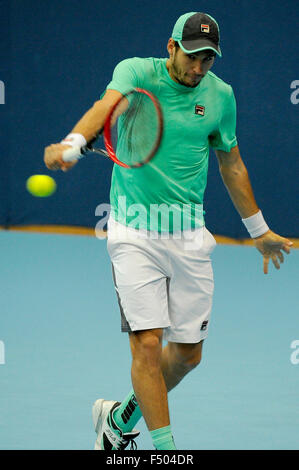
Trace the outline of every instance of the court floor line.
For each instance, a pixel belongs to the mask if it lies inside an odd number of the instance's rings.
[[[89,227],[54,225],[30,225],[26,226],[14,226],[6,227],[0,226],[0,231],[2,230],[22,232],[41,233],[45,233],[67,235],[73,235],[88,236],[95,237],[95,229]],[[213,234],[218,244],[233,245],[245,245],[252,246],[254,245],[253,241],[249,238],[238,239],[216,234]],[[290,237],[289,239],[294,243],[293,248],[299,248],[299,239]],[[103,231],[99,231],[99,233],[103,238],[107,234]]]

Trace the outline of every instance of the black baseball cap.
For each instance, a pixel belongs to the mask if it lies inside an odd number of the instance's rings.
[[[200,51],[210,49],[214,50],[221,58],[222,54],[219,44],[220,42],[220,33],[218,24],[215,19],[206,13],[198,12],[190,12],[179,17],[173,29],[172,36],[173,39],[178,42],[181,48],[185,53],[189,54]]]

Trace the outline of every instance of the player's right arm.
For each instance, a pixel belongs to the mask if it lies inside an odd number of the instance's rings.
[[[71,133],[77,133],[83,135],[87,142],[93,139],[97,134],[99,130],[103,128],[106,119],[112,107],[122,95],[121,93],[115,90],[108,89],[102,99],[95,102],[93,106],[87,111],[71,131]],[[65,163],[62,159],[63,151],[71,147],[70,146],[58,143],[46,146],[44,153],[44,161],[47,168],[51,170],[56,170],[60,169],[66,171],[75,165],[77,161]]]

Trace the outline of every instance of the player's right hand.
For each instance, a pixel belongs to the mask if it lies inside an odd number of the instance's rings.
[[[62,157],[63,151],[68,150],[66,149],[72,148],[68,145],[58,144],[53,144],[46,147],[44,153],[44,161],[47,168],[54,171],[58,170],[67,171],[74,166],[77,162],[77,160],[70,162],[63,162]]]

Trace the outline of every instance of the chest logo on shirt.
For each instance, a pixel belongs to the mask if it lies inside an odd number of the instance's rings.
[[[205,107],[197,104],[195,106],[195,114],[203,116],[205,115]]]

